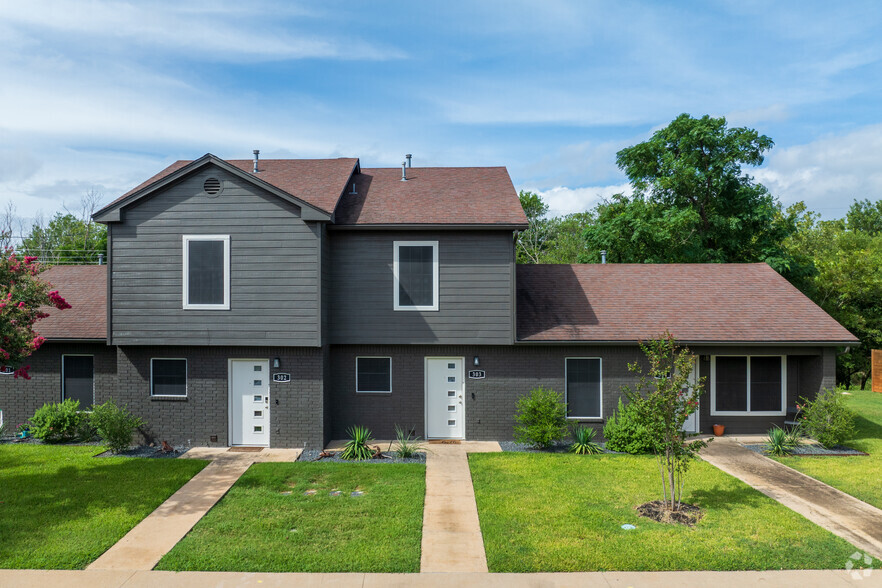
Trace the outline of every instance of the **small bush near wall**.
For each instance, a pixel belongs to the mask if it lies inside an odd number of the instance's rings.
[[[131,414],[126,407],[118,407],[111,398],[106,402],[93,408],[91,419],[91,423],[104,443],[112,453],[119,453],[128,449],[132,442],[132,438],[135,431],[146,424],[142,419]]]
[[[60,403],[47,403],[37,410],[30,420],[30,435],[49,443],[56,443],[74,440],[88,434],[89,430],[88,423],[88,414],[79,410],[79,401],[68,399]]]
[[[855,414],[845,406],[845,399],[840,389],[832,390],[828,389],[818,394],[814,400],[802,399],[801,411],[802,415],[801,425],[806,434],[828,448],[842,443],[852,437],[855,433]]]
[[[631,403],[624,405],[620,397],[615,413],[607,421],[602,432],[606,440],[605,448],[608,450],[633,454],[654,453],[654,441],[648,429],[636,421],[635,408]]]
[[[514,439],[521,443],[525,443],[537,448],[547,448],[556,442],[562,441],[567,434],[566,404],[562,402],[562,396],[553,390],[540,387],[532,390],[529,396],[524,396],[518,399],[516,418],[517,424],[514,429]]]

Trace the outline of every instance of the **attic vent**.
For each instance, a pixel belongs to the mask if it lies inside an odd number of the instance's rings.
[[[215,177],[210,177],[205,179],[203,186],[204,192],[210,196],[214,196],[220,193],[222,187],[221,183],[219,179]]]

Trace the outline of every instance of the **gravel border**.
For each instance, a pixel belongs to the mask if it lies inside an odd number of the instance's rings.
[[[108,450],[93,457],[101,458],[108,457],[128,457],[152,459],[170,459],[177,458],[187,452],[190,448],[184,445],[174,446],[174,452],[164,453],[158,447],[142,446],[131,447],[127,450],[118,454],[114,454]]]
[[[321,462],[375,464],[406,463],[411,463],[426,464],[426,452],[418,452],[415,457],[404,459],[396,457],[394,452],[383,452],[384,458],[361,461],[345,460],[339,457],[339,451],[335,451],[333,457],[317,459],[323,450],[315,449],[308,449],[303,451],[296,461],[301,462],[311,462],[316,461]]]
[[[793,449],[790,455],[798,457],[815,457],[830,456],[834,457],[838,456],[842,457],[847,456],[868,456],[867,453],[844,446],[838,445],[828,449],[819,444],[806,444]],[[760,454],[767,455],[768,444],[745,444],[744,447]]]
[[[526,444],[513,441],[500,441],[499,444],[503,452],[518,452],[535,453],[552,454],[569,453],[569,443],[556,443],[547,449],[537,449]],[[603,454],[618,455],[625,455],[624,453],[607,450],[604,447]],[[605,443],[597,443],[603,448]]]

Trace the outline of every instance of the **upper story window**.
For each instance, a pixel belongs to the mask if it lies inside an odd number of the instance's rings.
[[[439,310],[439,282],[438,241],[394,241],[393,271],[394,279],[394,310]]]
[[[226,310],[230,309],[230,235],[183,235],[183,309]]]

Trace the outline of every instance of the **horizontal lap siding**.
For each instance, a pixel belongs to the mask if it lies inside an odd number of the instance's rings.
[[[331,231],[330,343],[348,344],[355,343],[419,344],[442,343],[506,344],[512,342],[512,275],[512,234],[505,231],[451,231],[367,232]],[[393,241],[439,241],[439,311],[393,311]]]
[[[123,345],[186,344],[193,345],[270,345],[319,346],[319,224],[302,222],[296,207],[219,170],[209,170],[190,177],[124,212],[122,223],[112,225],[112,343]],[[182,310],[182,238],[184,234],[230,235],[231,267],[230,272],[231,310]],[[202,183],[211,174],[224,181],[224,191],[214,199],[202,194]]]

